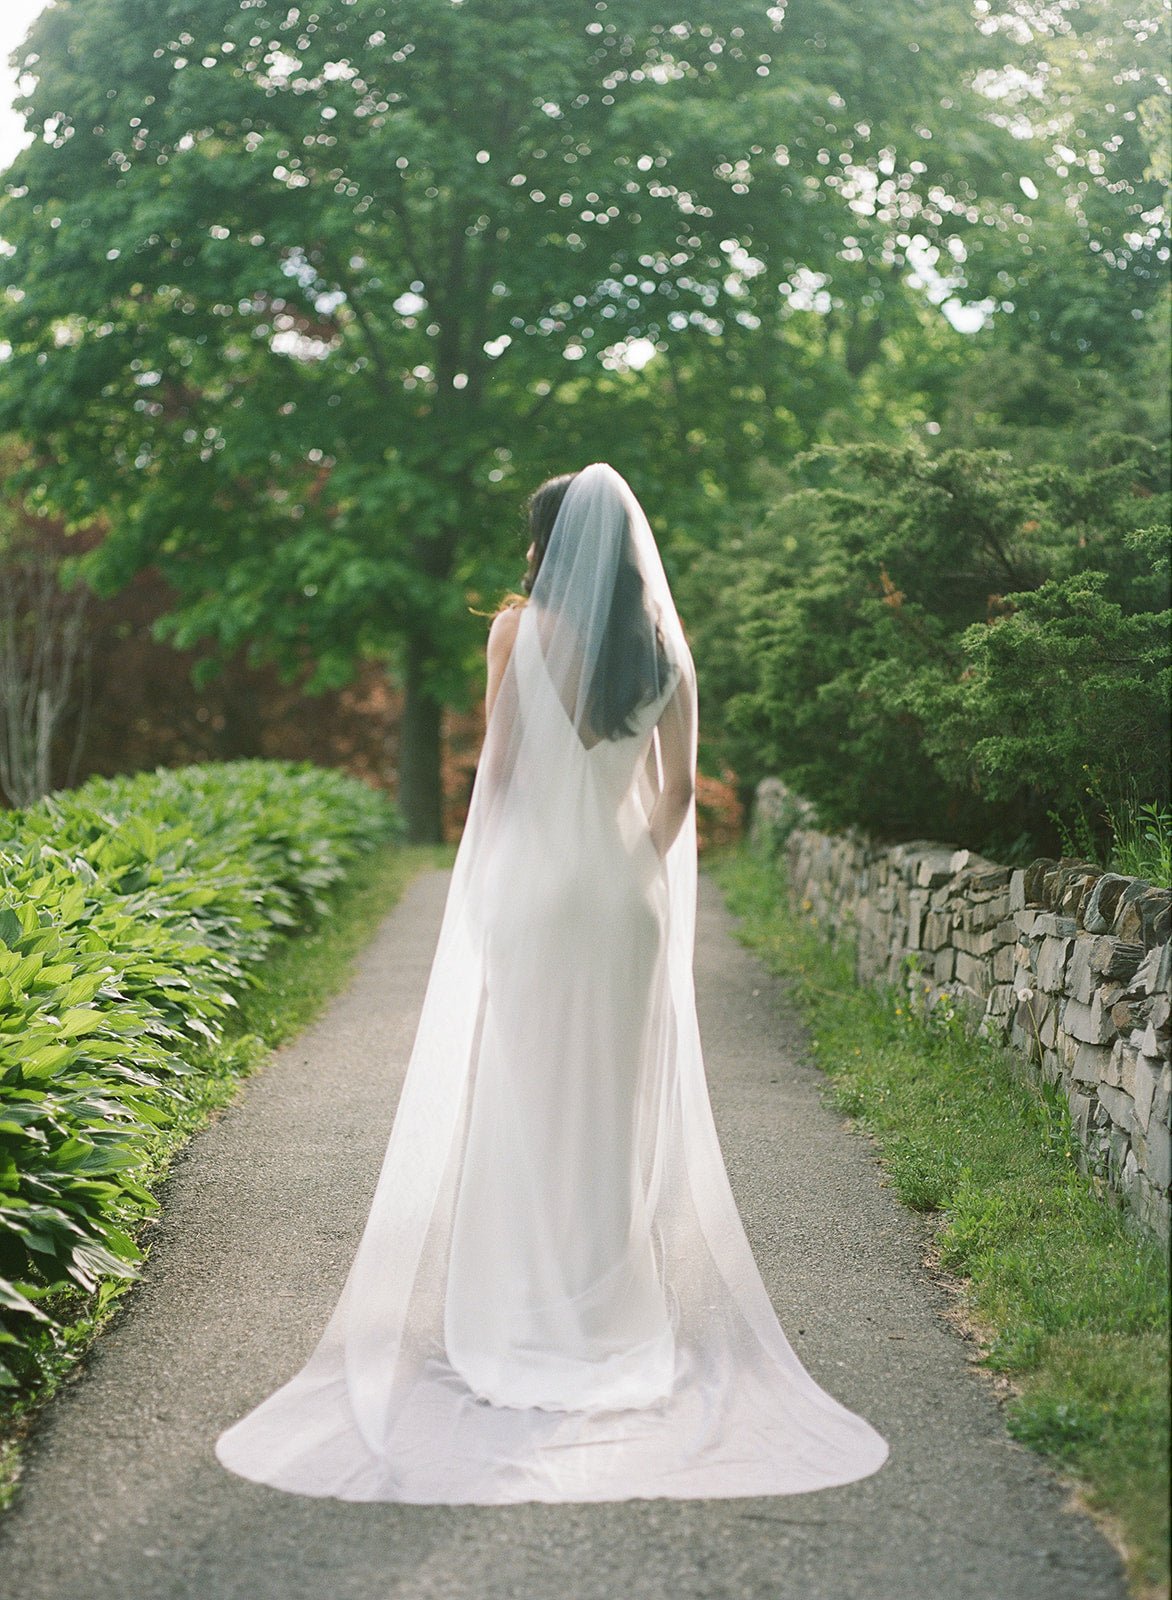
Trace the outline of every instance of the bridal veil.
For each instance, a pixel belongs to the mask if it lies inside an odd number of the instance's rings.
[[[600,462],[575,474],[563,498],[491,712],[412,1052],[374,1198],[344,1289],[315,1350],[302,1370],[218,1438],[215,1452],[230,1471],[293,1492],[353,1500],[480,1504],[788,1494],[851,1481],[877,1470],[888,1454],[884,1438],[816,1385],[785,1338],[759,1276],[728,1184],[707,1095],[693,986],[696,874],[695,798],[662,857],[648,824],[661,793],[696,773],[696,675],[652,533],[639,503],[621,475]]]

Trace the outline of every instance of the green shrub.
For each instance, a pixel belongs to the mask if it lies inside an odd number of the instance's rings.
[[[155,1205],[141,1181],[154,1131],[177,1115],[185,1080],[221,1038],[223,1020],[276,936],[320,917],[327,908],[325,894],[361,852],[400,829],[397,814],[386,797],[339,773],[304,763],[245,761],[91,780],[75,791],[58,791],[25,810],[0,814],[0,1384],[14,1386],[24,1380],[35,1333],[52,1322],[52,1299],[70,1285],[84,1291],[134,1274],[139,1255],[127,1222]]]
[[[1164,463],[1146,441],[1103,438],[1097,455],[1076,467],[1018,465],[1002,452],[950,450],[937,455],[867,446],[822,449],[803,459],[780,499],[745,539],[702,558],[689,578],[703,703],[717,708],[707,730],[710,743],[719,720],[719,751],[749,784],[775,773],[816,806],[827,827],[858,825],[884,838],[949,837],[1009,860],[1047,852],[1056,842],[1051,813],[1073,814],[1093,781],[1108,811],[1119,813],[1129,792],[1156,806],[1168,803],[1170,653],[1168,499]],[[1106,815],[1091,819],[1101,856],[1111,848]]]

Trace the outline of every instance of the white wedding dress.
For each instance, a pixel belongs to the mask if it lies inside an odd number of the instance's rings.
[[[816,1385],[785,1338],[756,1269],[726,1177],[707,1096],[692,980],[696,879],[695,800],[662,861],[649,834],[649,815],[681,763],[695,775],[695,673],[647,520],[624,479],[603,463],[577,473],[563,502],[520,624],[488,727],[414,1046],[372,1208],[340,1301],[307,1365],[216,1440],[218,1459],[236,1474],[301,1494],[422,1503],[493,1503],[796,1494],[874,1473],[888,1455],[884,1438]]]

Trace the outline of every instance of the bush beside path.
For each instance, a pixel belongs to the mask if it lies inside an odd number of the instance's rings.
[[[354,876],[384,882],[377,845],[394,845],[402,827],[387,797],[340,773],[303,763],[245,761],[190,766],[91,781],[0,817],[0,1445],[0,1504],[11,1490],[14,1451],[27,1411],[59,1382],[137,1269],[142,1225],[157,1207],[152,1190],[173,1151],[264,1055],[284,1024],[264,1004],[305,1012],[273,992],[274,954],[291,943],[328,973],[321,949],[306,949],[307,930],[336,918],[339,889],[362,856],[366,870]]]

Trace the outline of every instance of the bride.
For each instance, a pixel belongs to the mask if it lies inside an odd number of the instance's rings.
[[[239,1475],[296,1493],[353,1500],[480,1504],[786,1494],[845,1483],[873,1473],[887,1457],[887,1441],[815,1384],[784,1337],[752,1257],[726,1176],[708,1100],[694,998],[696,689],[694,667],[647,519],[626,481],[606,463],[547,482],[531,498],[528,602],[499,613],[489,634],[486,734],[413,1049],[369,1217],[340,1299],[306,1366],[216,1440],[218,1460]]]

